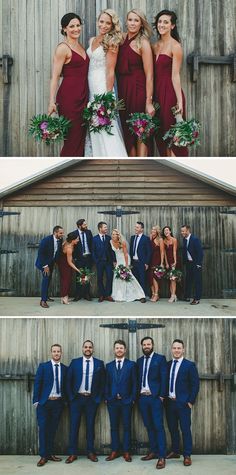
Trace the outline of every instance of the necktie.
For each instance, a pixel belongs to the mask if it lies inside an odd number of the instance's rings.
[[[105,243],[105,235],[102,235],[102,241],[104,245]]]
[[[175,373],[176,365],[178,362],[178,360],[174,360],[172,368],[171,378],[170,387],[170,392],[172,393],[174,389],[174,381]]]
[[[147,381],[147,368],[149,356],[146,356],[145,359],[144,368],[143,377],[143,381],[142,383],[143,387],[146,387]]]
[[[89,387],[89,366],[90,360],[86,360],[86,367],[85,382],[85,391],[88,391]]]
[[[85,241],[84,232],[82,232],[82,251],[84,255],[85,253]]]
[[[121,362],[122,361],[118,360],[118,364],[117,368],[118,374],[120,373],[121,369]]]
[[[134,240],[133,251],[133,255],[135,255],[137,242],[138,236],[139,235],[136,235]]]
[[[56,393],[58,394],[60,393],[59,382],[59,365],[57,364],[55,364],[55,375],[56,389]]]

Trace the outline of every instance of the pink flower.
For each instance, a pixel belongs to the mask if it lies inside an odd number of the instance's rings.
[[[46,130],[48,126],[48,122],[45,121],[40,124],[40,129],[44,131],[45,130]]]

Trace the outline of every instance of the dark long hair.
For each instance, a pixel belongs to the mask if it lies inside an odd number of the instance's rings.
[[[79,20],[81,25],[83,24],[82,20],[79,15],[78,15],[74,13],[66,13],[61,19],[61,33],[64,37],[65,35],[64,28],[66,28],[72,19],[76,19],[75,18]]]
[[[173,29],[171,31],[171,35],[174,39],[180,43],[180,38],[178,33],[176,24],[177,22],[177,17],[176,12],[165,9],[167,10],[163,10],[158,13],[155,18],[154,25],[155,28],[159,37],[161,36],[158,31],[157,27],[157,23],[159,19],[162,15],[166,15],[170,17],[171,23],[173,25],[175,25]]]
[[[167,225],[163,227],[161,235],[162,235],[163,239],[165,238],[164,230],[167,228],[169,229],[171,237],[173,237],[172,231],[170,227]]]

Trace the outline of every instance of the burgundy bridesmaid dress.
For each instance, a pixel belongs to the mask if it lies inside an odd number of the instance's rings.
[[[67,261],[67,256],[63,251],[58,260],[58,265],[60,276],[60,296],[63,297],[69,295],[70,289],[71,287],[73,270],[71,266],[70,267]]]
[[[142,57],[131,48],[130,44],[134,39],[134,37],[129,40],[127,35],[124,43],[120,45],[119,50],[116,68],[116,73],[118,92],[118,98],[124,100],[126,109],[124,111],[120,111],[120,116],[127,153],[129,154],[132,148],[137,145],[137,140],[136,136],[132,135],[126,122],[129,117],[130,113],[139,112],[145,112],[146,98],[146,78],[143,66]]]
[[[167,156],[167,142],[163,141],[162,138],[166,132],[170,129],[171,125],[175,125],[175,118],[171,110],[172,107],[176,106],[177,100],[172,81],[172,58],[165,54],[159,54],[158,58],[155,62],[155,66],[154,93],[155,101],[159,103],[160,107],[159,114],[161,125],[156,136],[156,143],[161,156]],[[173,146],[172,149],[173,153],[177,156],[188,156],[188,147],[179,147]],[[185,119],[185,97],[182,90],[183,104],[183,116]]]
[[[72,125],[69,130],[67,137],[64,142],[64,145],[59,156],[66,157],[79,157],[84,156],[84,150],[86,134],[86,127],[82,125],[84,121],[82,117],[82,113],[88,102],[88,73],[89,59],[87,55],[85,59],[75,51],[71,50],[72,54],[71,60],[68,64],[64,64],[62,71],[63,80],[58,90],[56,99],[59,114],[64,116],[72,121]]]
[[[173,245],[173,244],[166,245],[168,244],[164,243],[166,254],[168,264],[170,268],[171,268],[174,262]]]
[[[153,278],[159,283],[160,283],[160,279],[157,278],[153,271],[152,267],[158,266],[161,264],[161,260],[160,245],[156,245],[154,241],[151,241],[151,250],[152,248],[151,258],[148,271],[148,277],[149,285],[152,286],[153,284]]]

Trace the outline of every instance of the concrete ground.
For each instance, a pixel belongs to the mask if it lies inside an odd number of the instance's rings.
[[[148,462],[141,462],[139,456],[133,456],[133,463],[127,463],[121,458],[115,460],[111,462],[106,462],[104,456],[99,456],[99,462],[95,463],[88,461],[86,457],[82,456],[70,465],[64,465],[65,456],[62,462],[49,462],[39,469],[36,465],[40,457],[32,456],[0,456],[0,474],[5,475],[32,475],[42,473],[49,475],[76,475],[83,473],[87,475],[118,475],[123,474],[148,475],[157,473],[155,466],[156,464],[155,460]],[[235,475],[236,471],[236,455],[194,455],[192,458],[193,463],[191,467],[183,467],[182,459],[178,460],[168,460],[163,473],[170,475],[180,475],[187,473],[193,475]]]
[[[176,316],[181,317],[185,316],[194,317],[208,316],[231,317],[236,315],[236,299],[202,299],[199,305],[193,306],[183,301],[179,301],[172,304],[168,303],[167,299],[161,299],[156,303],[148,301],[144,304],[137,302],[113,302],[115,303],[106,302],[98,303],[96,298],[89,302],[83,300],[76,302],[72,302],[68,305],[62,305],[59,298],[55,298],[55,302],[49,302],[50,308],[46,309],[41,308],[39,304],[39,298],[35,297],[0,297],[0,316],[33,316],[37,317],[54,316],[109,316],[167,316],[171,317]]]

